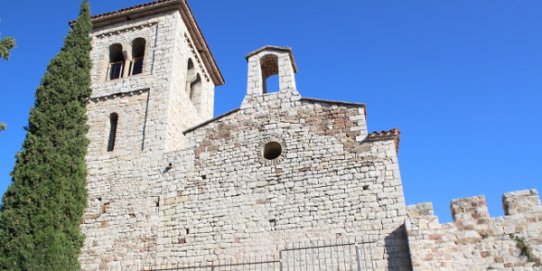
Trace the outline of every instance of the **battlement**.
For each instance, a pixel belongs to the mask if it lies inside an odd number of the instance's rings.
[[[490,219],[486,199],[484,195],[480,195],[472,197],[456,199],[452,200],[451,205],[450,204],[453,220],[457,224],[481,224],[488,223]],[[524,190],[505,193],[502,197],[502,202],[505,215],[509,216],[521,214],[529,214],[542,211],[542,206],[538,192],[535,188],[530,190]],[[414,219],[427,218],[431,218],[435,217],[432,203],[426,202],[407,206],[407,210],[409,218]]]
[[[542,205],[539,196],[538,192],[535,188],[530,190],[525,190],[513,192],[505,193],[502,198],[503,207],[506,215],[514,215],[528,212],[537,211],[542,211]]]
[[[542,256],[542,207],[537,189],[525,190],[505,193],[502,198],[503,208],[506,215],[499,217],[490,217],[488,210],[485,196],[481,195],[467,198],[455,199],[451,202],[451,209],[453,222],[440,224],[431,203],[424,203],[408,206],[406,226],[414,270],[433,270],[444,267],[450,270],[461,270],[466,266],[475,270],[498,269],[509,269],[513,267],[521,267],[525,270],[539,270],[535,263],[532,259]],[[533,252],[530,259],[523,254],[526,247]],[[516,237],[520,235],[521,245]]]

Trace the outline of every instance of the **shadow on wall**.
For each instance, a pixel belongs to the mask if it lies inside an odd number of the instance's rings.
[[[388,255],[387,259],[388,263],[388,270],[399,271],[409,271],[413,270],[411,261],[407,239],[406,230],[404,224],[402,226],[396,229],[388,235],[385,239],[385,248]]]

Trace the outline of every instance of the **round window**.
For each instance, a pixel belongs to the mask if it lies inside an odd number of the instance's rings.
[[[263,153],[263,157],[268,160],[273,160],[277,158],[281,155],[282,151],[282,145],[277,142],[270,142],[264,145]]]

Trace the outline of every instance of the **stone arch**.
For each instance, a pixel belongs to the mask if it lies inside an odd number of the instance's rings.
[[[269,87],[270,80],[277,80],[275,85],[277,89],[272,90],[275,91],[279,91],[279,86],[278,82],[279,78],[279,59],[277,55],[273,54],[268,54],[260,57],[260,64],[262,79],[262,91],[264,94],[269,92],[268,85]]]

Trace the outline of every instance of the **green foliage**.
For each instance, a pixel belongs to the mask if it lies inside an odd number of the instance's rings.
[[[84,239],[79,227],[82,216],[87,203],[85,158],[88,144],[86,136],[88,130],[85,106],[90,96],[90,73],[91,63],[90,54],[91,46],[89,34],[91,26],[89,5],[86,0],[82,3],[80,15],[67,36],[62,49],[51,61],[36,93],[36,102],[30,113],[26,137],[21,152],[17,154],[17,159],[12,175],[12,183],[3,197],[3,204],[0,208],[0,270],[79,270],[78,256]]]
[[[6,127],[6,124],[4,123],[0,123],[0,131],[4,131]]]
[[[0,58],[7,60],[9,59],[10,51],[16,46],[15,39],[11,37],[5,37],[0,40]]]
[[[509,236],[516,242],[516,246],[519,250],[520,248],[521,256],[525,256],[529,262],[531,262],[535,264],[535,266],[542,266],[542,262],[534,253],[532,248],[523,237],[512,234]]]

